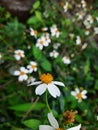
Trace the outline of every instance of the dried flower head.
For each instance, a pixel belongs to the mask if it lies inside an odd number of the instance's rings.
[[[76,111],[74,111],[70,110],[72,111],[67,110],[66,113],[65,111],[63,115],[64,119],[64,123],[67,124],[72,124],[75,120],[75,114],[79,113]]]

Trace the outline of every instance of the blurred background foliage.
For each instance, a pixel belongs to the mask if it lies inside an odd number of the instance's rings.
[[[35,94],[35,87],[30,86],[30,87],[27,86],[27,82],[19,82],[15,76],[13,76],[13,71],[21,66],[26,66],[31,60],[35,60],[38,65],[38,72],[34,72],[32,75],[39,81],[39,74],[48,72],[52,74],[55,80],[59,80],[63,82],[66,86],[61,92],[60,98],[55,99],[49,96],[49,103],[54,113],[55,117],[59,118],[62,113],[67,110],[76,110],[79,112],[76,116],[76,124],[82,123],[82,130],[98,130],[98,122],[97,118],[98,114],[98,56],[98,33],[96,36],[94,33],[93,28],[97,26],[98,28],[98,21],[95,20],[98,15],[98,1],[96,0],[87,1],[87,9],[86,13],[92,15],[95,21],[92,26],[90,30],[90,35],[86,36],[85,33],[85,28],[82,21],[78,21],[76,17],[76,12],[81,11],[77,8],[74,8],[79,4],[79,0],[68,1],[70,4],[70,9],[68,13],[64,13],[62,5],[65,1],[59,1],[55,0],[51,1],[43,0],[37,0],[32,6],[28,13],[28,17],[25,21],[21,21],[22,17],[13,16],[4,6],[0,6],[0,53],[2,56],[0,59],[0,112],[0,130],[38,130],[39,124],[48,124],[47,117],[48,110],[45,103],[45,95],[38,98]],[[52,44],[40,51],[35,45],[36,41],[34,37],[30,36],[30,32],[29,28],[32,27],[38,31],[38,38],[42,35],[41,27],[46,27],[50,28],[54,24],[56,24],[61,32],[61,36],[59,38],[51,37]],[[72,96],[71,96],[70,92],[76,88],[78,86],[81,90],[85,89],[88,91],[87,96],[88,98],[80,103]],[[53,50],[53,45],[57,42],[61,43],[61,44],[58,50],[59,54],[58,58],[49,58],[49,52]],[[13,55],[15,50],[19,49],[24,50],[26,57],[20,61],[16,61]],[[75,43],[75,38],[78,34],[82,39],[82,43],[87,43],[87,47],[83,50],[81,45],[77,46]],[[65,54],[71,57],[71,64],[67,65],[62,63],[62,58]],[[73,33],[75,36],[70,39],[69,33]],[[29,114],[27,112],[32,109]],[[72,21],[73,18],[77,20]],[[30,49],[27,47],[30,46]]]

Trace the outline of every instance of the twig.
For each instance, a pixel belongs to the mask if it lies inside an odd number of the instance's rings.
[[[38,102],[39,98],[38,96],[35,101],[34,103],[33,101],[33,103],[29,110],[23,115],[22,120],[24,120],[32,110],[35,104]]]

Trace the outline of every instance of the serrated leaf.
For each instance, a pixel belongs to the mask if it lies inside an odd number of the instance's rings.
[[[41,50],[38,50],[40,49],[35,46],[34,45],[32,51],[35,58],[35,59],[39,61],[42,60],[42,55],[43,57]]]
[[[51,63],[46,59],[43,59],[42,63],[41,61],[41,67],[46,71],[51,71],[52,69]]]
[[[33,8],[36,9],[40,6],[40,1],[38,1],[33,4]]]
[[[34,130],[38,129],[39,125],[40,125],[40,121],[35,119],[31,119],[23,121],[23,123],[26,127],[31,128]]]
[[[10,107],[9,108],[9,109],[17,111],[28,111],[28,109],[30,109],[32,105],[32,103],[26,103],[24,104],[17,105]],[[41,103],[37,103],[33,106],[32,110],[36,110],[37,111],[45,107],[45,104]]]

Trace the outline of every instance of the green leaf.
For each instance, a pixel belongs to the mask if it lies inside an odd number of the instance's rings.
[[[36,9],[40,6],[40,1],[38,1],[34,3],[33,8]]]
[[[23,130],[25,129],[21,128],[12,127],[11,130]]]
[[[40,21],[42,22],[42,15],[40,11],[36,11],[35,14],[36,18]]]
[[[90,69],[90,62],[91,61],[87,60],[84,67],[84,73],[86,76],[89,71]]]
[[[32,16],[28,19],[27,24],[34,25],[35,25],[40,22],[39,21],[36,17],[37,16]]]
[[[82,124],[83,120],[81,116],[77,114],[76,116],[75,114],[75,117],[76,121],[81,122]]]
[[[32,105],[32,103],[26,103],[24,104],[17,105],[10,107],[9,108],[9,109],[17,111],[28,111],[28,109],[30,109]],[[37,103],[33,106],[32,110],[36,110],[37,111],[45,107],[45,104],[41,103],[37,102],[39,103]]]
[[[41,61],[41,67],[46,71],[51,71],[52,69],[51,63],[46,59],[43,59],[42,63]]]
[[[35,59],[39,61],[42,60],[42,55],[43,57],[42,52],[43,51],[39,50],[36,46],[33,46],[33,49],[32,49],[34,57],[35,57]]]
[[[35,119],[31,119],[23,121],[23,123],[26,127],[31,128],[34,130],[38,129],[39,125],[40,125],[40,121]]]

